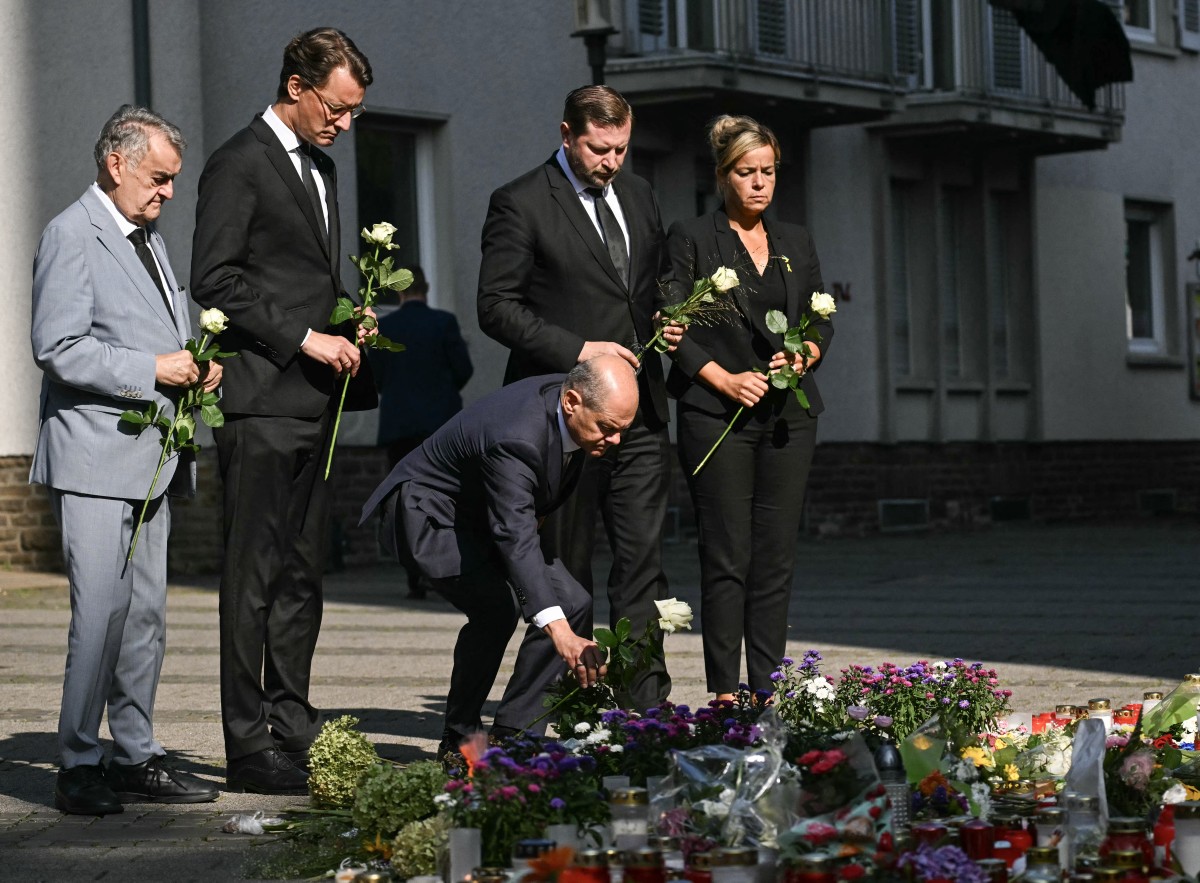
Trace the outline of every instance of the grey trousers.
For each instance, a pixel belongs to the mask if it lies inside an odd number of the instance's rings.
[[[80,495],[51,489],[51,500],[62,535],[62,550],[70,585],[71,617],[59,728],[59,746],[63,768],[99,764],[104,756],[98,733],[102,717],[107,707],[109,729],[115,744],[112,761],[133,765],[165,752],[153,736],[152,721],[154,701],[165,650],[166,555],[171,515],[165,495],[150,504],[132,561],[126,562],[134,526],[143,502]]]

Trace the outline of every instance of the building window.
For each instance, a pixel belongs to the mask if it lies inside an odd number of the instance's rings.
[[[396,266],[421,265],[430,281],[437,280],[437,254],[434,218],[433,130],[426,124],[382,114],[366,113],[356,123],[355,143],[357,174],[358,229],[386,220],[398,228],[392,239],[399,247],[392,252]],[[437,301],[437,285],[430,293],[431,302]]]
[[[1165,355],[1167,351],[1166,264],[1164,257],[1164,230],[1169,213],[1168,209],[1144,204],[1128,203],[1126,209],[1126,325],[1129,352],[1135,354]]]
[[[1154,28],[1154,0],[1124,0],[1123,17],[1124,23],[1127,28],[1151,32]]]

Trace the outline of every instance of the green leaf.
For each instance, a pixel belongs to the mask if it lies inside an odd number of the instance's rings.
[[[382,283],[384,287],[397,291],[402,291],[410,287],[413,281],[413,275],[411,271],[405,268],[401,268],[388,273],[386,279]]]
[[[634,661],[633,651],[627,644],[620,644],[616,649],[618,657],[626,665],[631,665]]]
[[[656,338],[654,344],[653,349],[659,353],[667,353],[670,348],[670,343],[664,338]]]
[[[359,322],[359,326],[369,331],[375,329],[378,324],[377,320],[373,317],[369,315],[363,315]]]
[[[610,648],[615,646],[619,643],[612,631],[606,628],[599,627],[594,629],[593,640],[599,645],[606,648]]]
[[[791,379],[783,373],[789,368],[785,368],[771,375],[769,379],[772,386],[777,389],[786,389],[792,387]]]
[[[143,429],[152,422],[145,412],[134,410],[127,410],[121,414],[119,420],[139,427],[139,429]]]
[[[802,408],[808,410],[810,407],[809,401],[804,390],[797,386],[794,389],[797,400]]]
[[[391,352],[404,352],[406,348],[404,344],[393,341],[381,335],[377,334],[367,339],[367,346],[371,348],[385,350]]]
[[[783,334],[788,331],[788,324],[786,316],[780,311],[776,310],[769,310],[766,314],[766,324],[769,330],[775,333]]]
[[[617,622],[614,630],[617,637],[622,642],[628,639],[632,631],[631,621],[626,617],[623,617]]]
[[[798,329],[789,329],[787,333],[784,337],[784,347],[787,352],[792,353],[800,353],[804,352],[806,344],[804,338]]]
[[[215,405],[219,403],[220,397],[218,393],[214,392],[202,392],[200,396],[197,398],[196,403],[202,406],[205,405]]]
[[[210,361],[218,356],[220,351],[218,343],[214,343],[201,353],[193,355],[198,362],[203,362]]]
[[[195,358],[198,360],[199,346],[199,342],[194,339],[189,339],[185,344],[184,348]]]
[[[227,359],[236,357],[240,354],[235,351],[218,351],[215,356],[215,358],[220,359]]]
[[[223,426],[225,421],[222,412],[218,406],[214,404],[205,404],[201,406],[200,412],[201,420],[208,426],[212,428],[219,428]]]
[[[350,320],[354,317],[354,305],[345,299],[339,299],[338,304],[332,312],[329,321],[330,325],[338,325]]]

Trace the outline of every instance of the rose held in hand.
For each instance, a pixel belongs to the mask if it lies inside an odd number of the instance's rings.
[[[837,311],[836,303],[834,299],[830,294],[822,292],[813,292],[810,299],[810,308],[823,318],[827,318]]]
[[[679,629],[690,629],[690,624],[693,618],[692,610],[688,604],[677,599],[672,598],[661,601],[656,600],[655,604],[658,610],[659,616],[658,626],[665,633],[670,634]]]
[[[395,233],[397,228],[389,223],[385,222],[374,224],[370,229],[364,228],[361,233],[361,237],[368,243],[373,245],[382,246],[390,250],[399,247],[392,243],[392,237]]]
[[[219,334],[225,331],[227,326],[227,318],[221,310],[214,308],[200,311],[199,324],[202,330],[214,335]]]
[[[727,267],[721,266],[711,275],[710,279],[713,286],[718,292],[725,292],[731,290],[739,285],[739,280],[735,271]]]

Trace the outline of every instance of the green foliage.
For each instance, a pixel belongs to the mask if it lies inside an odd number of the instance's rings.
[[[402,768],[390,763],[380,763],[368,768],[359,781],[357,793],[353,795],[353,823],[365,838],[374,839],[376,834],[389,839],[408,824],[433,815],[436,811],[434,797],[443,793],[448,778],[440,765],[431,761],[424,761]]]
[[[408,878],[416,876],[437,874],[440,855],[447,848],[450,823],[447,816],[440,815],[429,818],[409,822],[397,834],[392,844],[393,855],[391,861],[393,870],[402,877]]]
[[[357,785],[365,772],[379,762],[379,757],[369,740],[355,729],[359,719],[345,715],[337,719],[326,722],[309,750],[310,773],[308,783],[311,800],[316,807],[347,807],[353,805]]]

